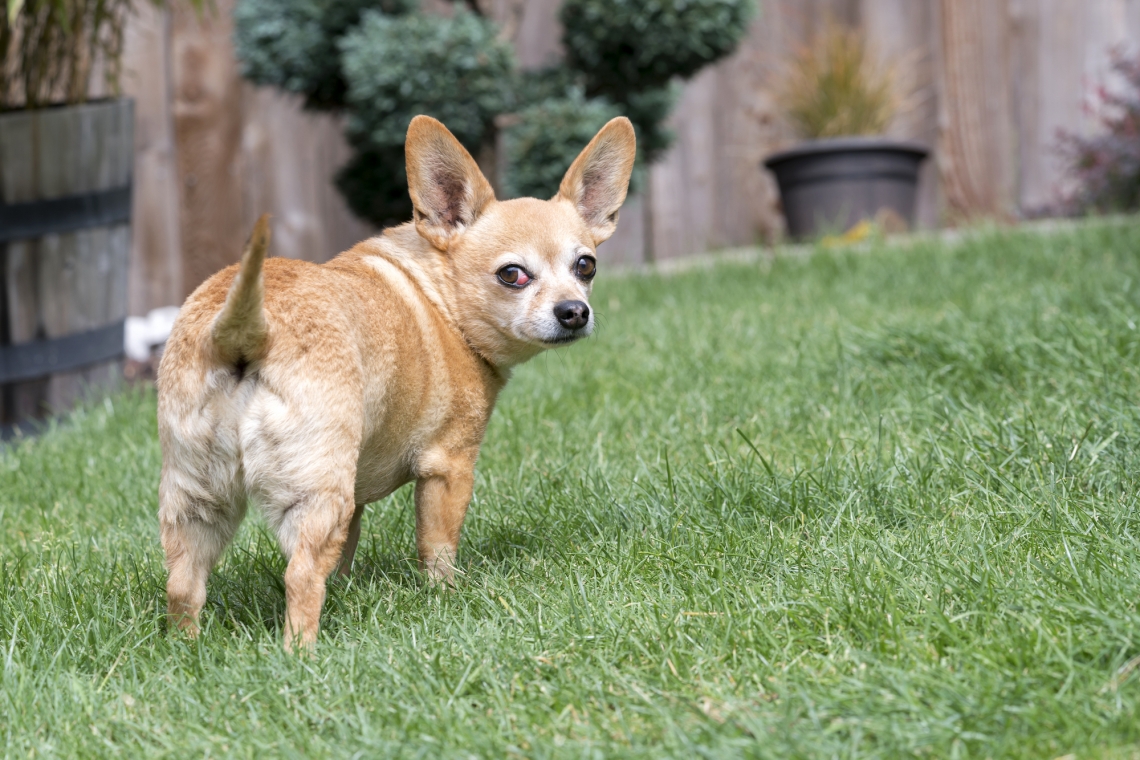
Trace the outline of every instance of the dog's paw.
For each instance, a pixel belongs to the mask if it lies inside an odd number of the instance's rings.
[[[315,636],[311,638],[298,635],[296,636],[286,636],[283,643],[283,648],[286,653],[302,659],[307,659],[315,655],[316,645]]]
[[[194,616],[187,614],[168,613],[167,620],[168,630],[175,631],[186,636],[191,639],[196,639],[200,633],[200,627],[197,620]]]
[[[303,658],[309,657],[315,652],[318,629],[315,620],[311,625],[298,624],[287,614],[285,624],[283,647],[286,653]]]
[[[463,573],[456,568],[455,557],[455,551],[450,547],[442,547],[433,551],[421,553],[420,568],[425,576],[430,587],[450,590],[454,590],[456,586],[456,575]]]
[[[456,589],[456,570],[453,564],[443,558],[437,558],[423,563],[422,570],[426,578],[428,587],[451,591]]]

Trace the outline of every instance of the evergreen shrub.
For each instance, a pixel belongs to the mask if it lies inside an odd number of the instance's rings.
[[[508,164],[511,168],[506,178],[506,191],[509,196],[549,198],[556,194],[563,175],[582,149],[609,120],[621,114],[620,110],[601,98],[587,99],[579,88],[572,88],[565,96],[547,98],[522,109],[517,116],[517,123],[506,129],[505,142]]]

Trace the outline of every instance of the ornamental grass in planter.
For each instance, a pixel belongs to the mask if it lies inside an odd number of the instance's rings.
[[[922,145],[885,138],[884,132],[906,103],[896,67],[876,65],[860,32],[829,23],[822,34],[794,57],[777,97],[789,127],[805,141],[793,148],[768,157],[763,164],[776,175],[789,234],[797,238],[815,237],[824,233],[851,229],[862,221],[888,218],[897,226],[913,226],[919,166],[929,152]]]
[[[6,426],[70,407],[83,392],[111,388],[120,380],[130,238],[131,179],[133,162],[133,101],[118,96],[125,26],[134,0],[8,0],[0,24],[0,305],[0,421]]]

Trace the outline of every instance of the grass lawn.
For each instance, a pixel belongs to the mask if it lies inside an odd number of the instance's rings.
[[[369,506],[354,578],[332,582],[316,657],[297,660],[281,652],[284,560],[258,518],[249,519],[210,581],[203,637],[192,643],[164,630],[164,574],[155,518],[159,464],[152,393],[132,393],[95,405],[43,435],[0,451],[0,735],[5,756],[681,757],[1140,757],[1140,407],[1140,222],[1051,234],[987,233],[951,247],[936,243],[720,266],[668,277],[600,274],[594,301],[602,322],[596,338],[519,368],[491,423],[461,548],[462,582],[454,594],[426,588],[415,569],[410,491]]]

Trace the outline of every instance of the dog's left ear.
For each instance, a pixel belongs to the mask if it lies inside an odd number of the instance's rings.
[[[407,174],[415,224],[418,233],[438,248],[446,251],[455,237],[472,224],[489,204],[495,200],[494,191],[469,153],[442,123],[428,116],[420,115],[411,120],[405,145]]]
[[[625,117],[617,117],[608,122],[574,161],[561,182],[558,196],[574,203],[589,227],[595,243],[599,244],[610,237],[616,229],[618,212],[626,197],[629,180],[636,154],[636,137],[631,122]]]

